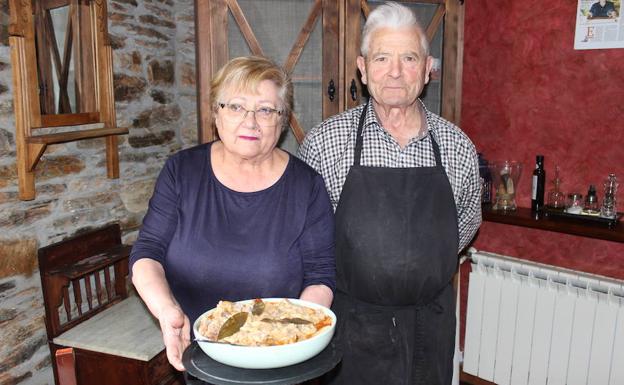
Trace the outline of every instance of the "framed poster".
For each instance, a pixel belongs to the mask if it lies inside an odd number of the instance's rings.
[[[624,48],[624,19],[621,15],[622,7],[622,0],[578,0],[574,47],[574,49],[593,49]]]

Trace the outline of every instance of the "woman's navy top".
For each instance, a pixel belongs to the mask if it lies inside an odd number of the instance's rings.
[[[239,192],[231,190],[219,182],[214,175],[210,160],[210,144],[204,144],[177,153],[168,159],[158,178],[143,224],[130,256],[130,268],[140,258],[152,258],[163,265],[171,290],[192,323],[204,312],[216,306],[219,300],[234,301],[262,297],[281,297],[298,298],[304,287],[315,284],[323,284],[334,290],[335,285],[334,232],[333,211],[321,175],[291,154],[286,170],[278,181],[267,189],[255,192]]]

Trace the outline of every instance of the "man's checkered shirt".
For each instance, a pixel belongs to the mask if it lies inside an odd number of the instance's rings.
[[[459,128],[423,107],[425,112],[428,130],[426,134],[410,140],[406,147],[402,149],[397,142],[378,122],[371,102],[363,126],[363,148],[361,158],[361,165],[393,168],[406,167],[430,167],[435,165],[435,159],[431,144],[432,132],[440,148],[442,161],[453,191],[458,215],[459,237],[459,250],[463,249],[472,239],[481,223],[481,187],[476,150],[472,142]],[[323,177],[335,211],[349,168],[353,163],[358,121],[364,106],[362,105],[328,119],[312,129],[307,135],[298,152],[299,157],[320,173]]]

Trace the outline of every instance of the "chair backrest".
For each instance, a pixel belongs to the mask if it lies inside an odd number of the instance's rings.
[[[57,243],[39,249],[38,256],[46,317],[46,328],[49,341],[78,324],[127,297],[126,279],[128,275],[128,258],[131,246],[121,245],[121,232],[118,224],[112,224],[100,229],[79,234]]]

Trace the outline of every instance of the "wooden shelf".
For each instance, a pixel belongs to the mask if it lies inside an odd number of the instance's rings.
[[[495,211],[488,205],[482,206],[483,220],[485,221],[506,224],[556,232],[616,242],[624,243],[624,225],[621,221],[611,228],[608,227],[604,224],[559,218],[548,217],[542,214],[537,215],[528,208],[519,208],[515,211],[509,212]]]
[[[27,137],[27,143],[51,144],[62,143],[86,139],[103,137],[113,135],[127,134],[129,132],[128,128],[120,127],[113,127],[109,128],[100,128],[84,130],[41,135]]]

